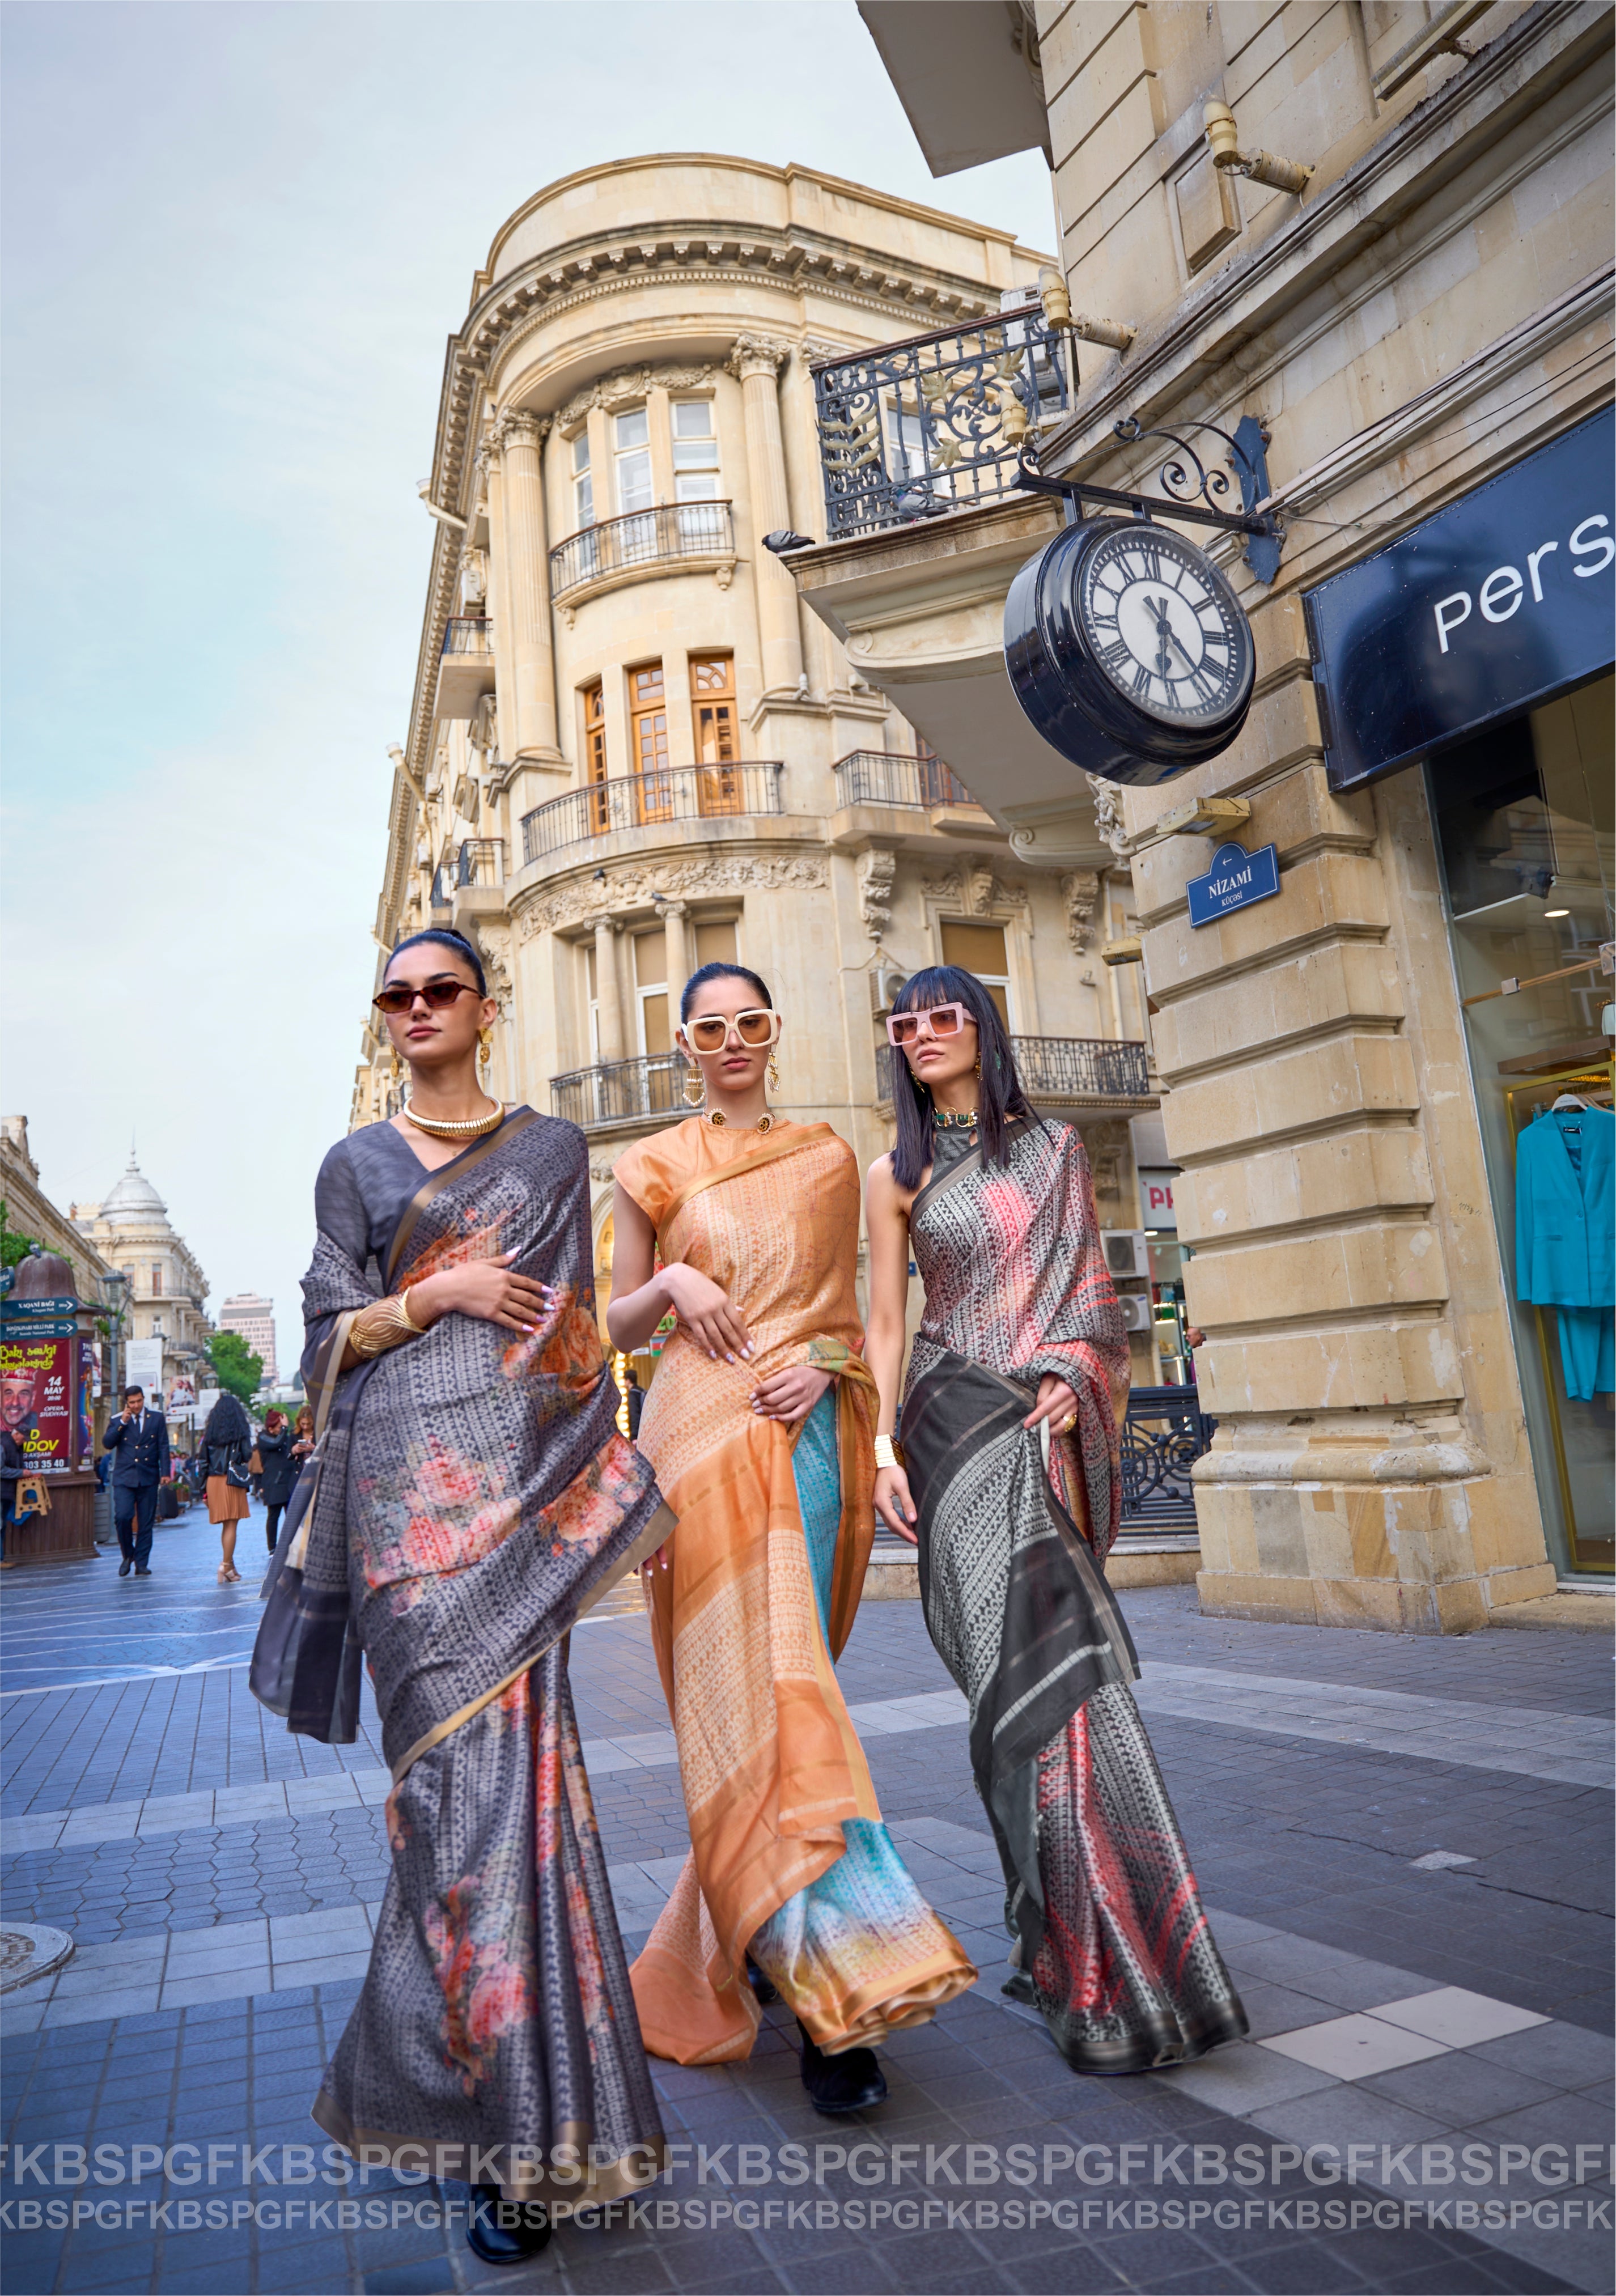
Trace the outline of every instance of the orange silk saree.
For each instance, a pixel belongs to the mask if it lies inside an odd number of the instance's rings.
[[[827,1126],[777,1123],[769,1133],[721,1130],[693,1118],[626,1151],[613,1176],[654,1224],[662,1263],[683,1261],[722,1284],[745,1320],[753,1345],[750,1362],[716,1362],[680,1328],[668,1343],[651,1388],[637,1439],[678,1521],[668,1566],[646,1569],[653,1640],[677,1738],[692,1842],[691,1858],[630,1975],[646,2048],[684,2064],[742,2058],[751,2052],[760,2016],[743,1966],[749,1946],[824,2051],[875,2044],[892,2028],[924,2021],[976,1975],[957,1941],[921,1898],[896,1856],[833,1669],[855,1617],[873,1537],[873,1382],[862,1361],[855,1290],[860,1191],[853,1152]],[[751,1407],[755,1385],[775,1371],[808,1362],[840,1374],[802,1428],[761,1418]],[[817,1462],[809,1546],[798,1475],[811,1447]]]

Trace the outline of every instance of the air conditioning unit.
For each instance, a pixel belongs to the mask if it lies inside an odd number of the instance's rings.
[[[1142,1230],[1102,1231],[1102,1241],[1108,1270],[1113,1279],[1149,1279],[1150,1268],[1145,1234]]]
[[[907,975],[895,966],[883,962],[869,973],[872,1018],[883,1021],[892,1010],[907,980]]]
[[[1124,1328],[1129,1331],[1149,1332],[1153,1327],[1153,1306],[1149,1294],[1133,1293],[1118,1294]]]

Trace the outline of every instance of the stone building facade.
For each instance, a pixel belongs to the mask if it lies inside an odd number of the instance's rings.
[[[1515,1136],[1562,1092],[1610,1108],[1611,680],[1608,656],[1569,691],[1439,727],[1422,750],[1346,786],[1320,695],[1334,672],[1311,624],[1326,586],[1411,535],[1440,559],[1439,512],[1484,512],[1488,488],[1558,441],[1586,462],[1588,496],[1570,535],[1525,533],[1481,589],[1475,632],[1611,568],[1610,482],[1612,12],[1588,0],[1046,0],[1015,12],[864,2],[863,10],[934,165],[977,117],[976,160],[1042,143],[1054,172],[1064,275],[1044,283],[1053,321],[1069,299],[1079,373],[1075,408],[1038,430],[1042,471],[1159,496],[1163,430],[1191,440],[1226,480],[1239,472],[1215,436],[1255,417],[1284,540],[1276,573],[1259,580],[1238,537],[1189,528],[1235,586],[1256,638],[1257,696],[1243,734],[1213,762],[1152,789],[1091,790],[1019,712],[1004,675],[1003,619],[1010,577],[1060,526],[1059,504],[1025,492],[793,553],[800,590],[870,687],[887,693],[1027,851],[1057,856],[1103,834],[1129,865],[1193,1321],[1206,1329],[1200,1385],[1219,1431],[1195,1471],[1203,1608],[1252,1617],[1453,1631],[1612,1566],[1609,1390],[1571,1395],[1550,1310],[1516,1298]],[[1279,895],[1209,926],[1191,926],[1185,888],[1230,834],[1278,850]],[[1437,721],[1456,665],[1423,605],[1418,701]],[[1238,832],[1159,832],[1169,808],[1218,797],[1247,808]],[[949,82],[943,31],[972,18],[971,78]],[[1217,167],[1210,123],[1238,146],[1236,168]],[[1474,584],[1437,602],[1456,627]]]
[[[16,1115],[0,1119],[0,1197],[4,1201],[6,1226],[13,1233],[29,1236],[72,1266],[78,1299],[99,1307],[111,1303],[106,1280],[114,1271],[114,1264],[102,1255],[70,1217],[62,1214],[41,1189],[39,1168],[29,1146],[27,1116]]]
[[[218,1329],[240,1334],[249,1349],[259,1355],[262,1362],[262,1386],[268,1390],[277,1385],[279,1377],[273,1300],[261,1294],[233,1294],[222,1303],[217,1318]]]
[[[790,1116],[830,1121],[866,1163],[891,1140],[882,1018],[895,985],[917,966],[954,955],[996,980],[1015,1035],[1032,1042],[1042,1104],[1071,1110],[1089,1131],[1108,1221],[1137,1227],[1130,1119],[1153,1111],[1141,991],[1106,974],[1095,949],[1132,886],[1095,838],[1058,867],[1027,860],[948,769],[948,730],[931,747],[800,598],[764,535],[817,529],[822,504],[810,361],[927,327],[990,316],[1036,283],[1042,258],[1003,233],[800,168],[676,154],[592,168],[541,191],[499,230],[448,352],[427,505],[439,521],[407,739],[398,749],[375,935],[381,950],[436,919],[474,937],[500,1004],[491,1088],[583,1125],[591,1142],[601,1271],[610,1263],[610,1168],[622,1144],[685,1113],[671,1036],[680,984],[701,961],[734,955],[763,974],[785,1017],[778,1103]],[[355,1082],[352,1123],[373,1122],[398,1104],[385,1039],[369,1029]]]
[[[161,1341],[165,1399],[178,1379],[200,1389],[207,1365],[208,1344],[212,1328],[205,1311],[209,1284],[198,1260],[168,1219],[167,1208],[158,1191],[139,1169],[133,1149],[126,1169],[103,1201],[70,1205],[72,1224],[107,1265],[126,1275],[124,1340]]]

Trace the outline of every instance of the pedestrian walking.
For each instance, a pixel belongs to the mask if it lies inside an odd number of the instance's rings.
[[[749,2057],[760,2020],[747,1961],[798,2017],[803,2085],[823,2113],[862,2112],[888,2094],[874,2047],[897,2029],[923,2023],[975,1980],[975,1966],[915,1887],[891,1840],[833,1669],[855,1618],[870,1548],[874,1383],[864,1365],[856,1292],[860,1187],[854,1153],[826,1124],[794,1124],[768,1111],[765,1089],[782,1023],[761,980],[733,964],[711,964],[684,985],[678,1043],[704,1093],[704,1111],[629,1147],[617,1161],[611,1338],[624,1351],[644,1345],[671,1308],[678,1317],[644,1404],[639,1440],[679,1521],[667,1554],[647,1574],[653,1639],[679,1750],[693,1850],[632,1973],[643,2034],[652,2053],[688,2065]]]
[[[234,1568],[235,1525],[250,1514],[248,1489],[252,1444],[250,1423],[242,1400],[226,1390],[210,1410],[204,1430],[201,1447],[209,1521],[221,1527],[221,1554],[217,1582],[222,1585],[239,1583],[241,1574]]]
[[[393,952],[376,1003],[413,1088],[400,1115],[351,1133],[326,1155],[316,1187],[316,1245],[305,1283],[305,1379],[318,1440],[319,1472],[300,1479],[278,1543],[250,1682],[258,1697],[303,1734],[345,1744],[356,1737],[361,1652],[371,1671],[393,1784],[387,1809],[393,1862],[365,1986],[312,2107],[317,2123],[352,2154],[475,2184],[468,2239],[483,2262],[520,2263],[549,2238],[546,2201],[607,2202],[653,2179],[662,2159],[662,2133],[640,2038],[569,1685],[564,1637],[582,1611],[661,1543],[670,1524],[648,1466],[613,1427],[619,1400],[594,1316],[587,1148],[577,1127],[489,1100],[478,1083],[478,1050],[496,1016],[476,952],[459,935],[429,931]],[[386,1289],[379,1299],[365,1272],[374,1260]]]
[[[274,1406],[267,1413],[256,1447],[261,1462],[262,1493],[267,1512],[266,1532],[268,1553],[275,1553],[282,1517],[300,1471],[301,1456],[294,1456],[295,1432],[283,1414]]]
[[[1036,1117],[1021,1089],[1005,1024],[982,983],[964,969],[941,965],[912,975],[888,1021],[889,1037],[905,1062],[895,1073],[896,1145],[868,1175],[871,1310],[866,1355],[881,1392],[874,1505],[890,1529],[917,1544],[926,1626],[968,1702],[972,1767],[1002,1857],[1014,1973],[1004,1990],[1035,2004],[1074,2070],[1120,2074],[1185,2061],[1247,2031],[1247,2019],[1211,1937],[1183,1841],[1129,1685],[1139,1672],[1134,1647],[1101,1570],[1120,1519],[1119,1423],[1129,1374],[1126,1334],[1103,1254],[1086,1155],[1075,1128]],[[895,1442],[910,1256],[926,1290]]]
[[[114,1518],[120,1551],[119,1577],[151,1575],[150,1558],[160,1485],[172,1470],[167,1421],[159,1411],[147,1407],[143,1388],[135,1383],[125,1388],[120,1414],[110,1421],[103,1435],[103,1447],[116,1454],[111,1472]]]

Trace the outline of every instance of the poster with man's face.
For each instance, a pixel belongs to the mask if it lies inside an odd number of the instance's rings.
[[[71,1466],[73,1388],[71,1353],[76,1342],[69,1340],[40,1341],[9,1337],[0,1341],[0,1424],[19,1441],[27,1466],[34,1471],[65,1472]]]

